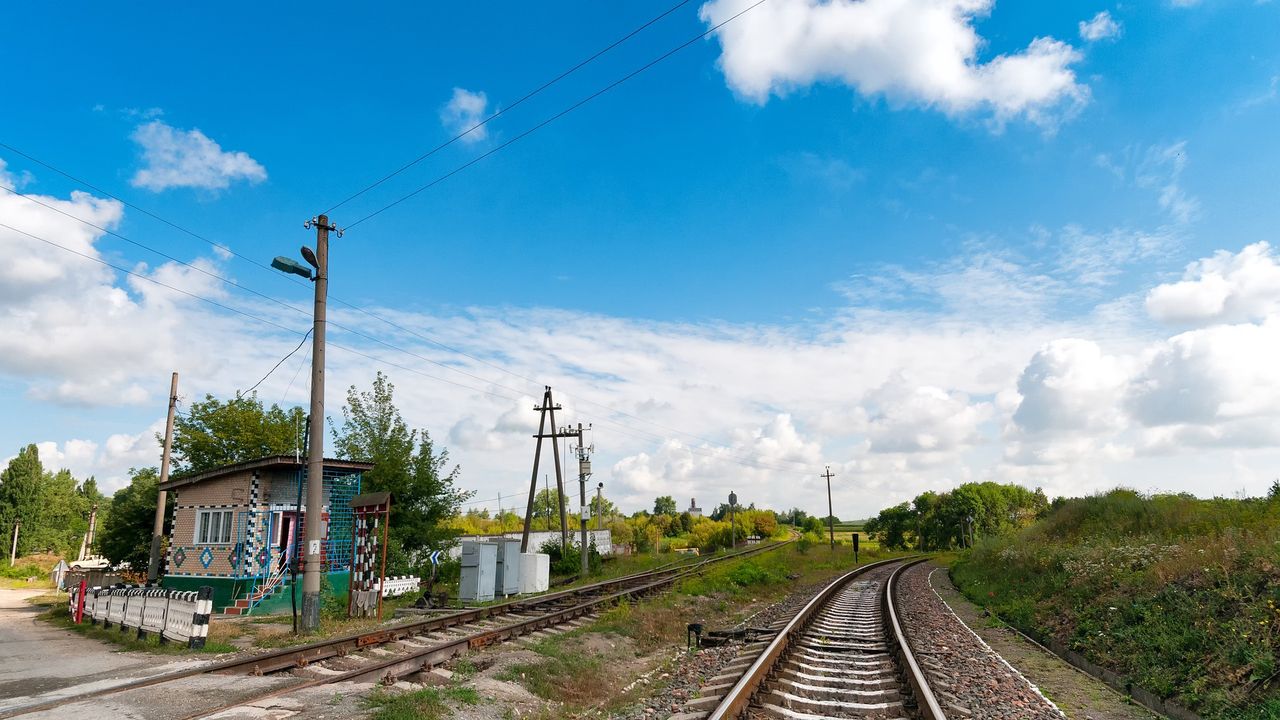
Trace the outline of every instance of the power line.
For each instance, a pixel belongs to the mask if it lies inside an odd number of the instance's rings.
[[[287,332],[296,333],[301,336],[303,333],[275,322],[168,284],[147,276],[73,249],[56,242],[0,222],[0,227],[4,228],[63,250],[67,252],[98,263],[128,275],[168,289],[214,306],[249,318]]]
[[[682,0],[660,14],[654,17],[607,46],[581,61],[505,107],[492,114],[383,177],[346,198],[322,213],[328,215],[334,210],[359,197],[405,171],[471,133],[544,91],[583,67],[589,64],[690,2],[692,0]]]
[[[246,395],[250,394],[290,357],[299,350],[310,336],[314,328],[309,329],[297,346],[282,358],[257,382],[244,393]]]
[[[727,19],[668,51],[620,78],[508,140],[375,211],[358,219],[345,227],[343,231],[352,229],[364,222],[408,200],[513,144],[574,111],[644,72],[684,49],[705,38],[768,0],[759,0]]]

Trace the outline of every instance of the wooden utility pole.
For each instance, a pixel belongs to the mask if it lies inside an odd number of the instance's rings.
[[[828,505],[829,507],[828,520],[830,539],[830,547],[834,552],[834,520],[831,493],[831,478],[835,476],[831,471],[828,464],[822,477],[826,478],[827,483]]]
[[[158,493],[151,545],[147,580],[149,585],[157,582],[162,561],[161,552],[163,541],[163,529],[167,499],[167,492],[161,488]],[[161,463],[159,484],[163,486],[169,479],[174,425],[175,410],[177,399],[178,372],[174,371],[171,377],[171,386],[169,394],[167,416]]]
[[[323,520],[324,492],[323,481],[324,455],[325,330],[326,324],[329,246],[329,232],[338,228],[329,224],[329,218],[323,214],[305,224],[308,229],[314,227],[317,234],[314,257],[308,256],[308,251],[304,248],[304,258],[315,267],[314,320],[311,384],[309,440],[306,483],[306,512],[304,521],[306,545],[305,551],[301,621],[300,626],[303,632],[317,631],[320,625],[322,548],[325,525]]]

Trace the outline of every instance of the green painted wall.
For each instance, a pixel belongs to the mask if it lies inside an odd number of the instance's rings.
[[[183,591],[195,591],[206,585],[213,588],[213,609],[215,613],[221,612],[223,608],[233,603],[236,586],[236,581],[229,578],[177,576],[165,576],[160,581],[161,587]]]

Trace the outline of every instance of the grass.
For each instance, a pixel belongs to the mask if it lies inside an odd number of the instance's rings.
[[[57,598],[58,604],[40,614],[39,618],[55,626],[64,628],[86,637],[110,643],[119,647],[121,651],[138,651],[156,654],[175,655],[196,653],[217,654],[235,652],[239,650],[234,646],[217,640],[207,639],[203,648],[196,650],[189,649],[185,644],[171,642],[167,644],[160,644],[158,635],[152,634],[143,639],[138,639],[136,630],[121,630],[119,626],[104,628],[100,625],[91,625],[87,620],[79,624],[74,623],[65,605],[65,598]]]
[[[429,687],[407,692],[396,692],[384,689],[375,690],[366,700],[367,706],[373,710],[372,720],[441,720],[453,716],[453,705],[477,705],[481,700],[475,688],[454,684],[444,687]]]
[[[798,587],[829,579],[854,567],[850,548],[838,548],[833,554],[826,545],[801,551],[795,544],[748,558],[728,561],[677,584],[670,592],[636,602],[624,602],[601,613],[590,625],[542,640],[530,647],[542,657],[507,667],[499,678],[519,682],[539,697],[566,703],[557,717],[571,717],[607,708],[618,709],[635,700],[621,691],[636,678],[636,665],[653,664],[653,656],[686,647],[686,624],[697,621],[709,629],[733,626],[765,605],[785,597]],[[630,642],[611,642],[612,648],[593,653],[584,650],[583,636],[590,634],[626,639]],[[862,554],[864,564],[890,555],[876,552]],[[638,689],[634,692],[653,692],[653,684]]]
[[[970,554],[955,563],[951,572],[965,594],[1018,627],[1048,635],[1151,692],[1189,707],[1208,720],[1261,720],[1280,717],[1280,660],[1276,649],[1280,644],[1280,500],[1200,500],[1187,496],[1144,497],[1128,490],[1062,502],[1042,521],[1013,537],[982,540]]]

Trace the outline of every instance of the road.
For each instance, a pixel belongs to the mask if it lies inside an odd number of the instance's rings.
[[[42,594],[45,590],[10,589],[0,588],[0,711],[92,689],[111,686],[133,679],[172,671],[204,663],[209,660],[172,660],[166,657],[121,651],[103,642],[82,636],[35,620],[41,609],[25,603],[27,598]]]

